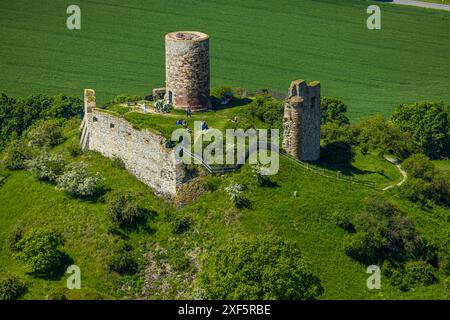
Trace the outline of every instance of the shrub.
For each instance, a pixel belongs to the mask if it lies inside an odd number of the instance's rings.
[[[448,295],[450,299],[450,276],[448,277],[444,280],[444,286],[448,294]]]
[[[82,153],[82,149],[78,141],[74,141],[76,142],[70,144],[68,147],[68,151],[70,156],[72,157],[76,157],[81,155]]]
[[[36,174],[39,180],[46,181],[53,183],[56,183],[58,177],[64,172],[65,164],[63,158],[61,154],[51,154],[45,151],[40,154],[32,159],[27,161],[26,164],[31,171]]]
[[[187,231],[194,222],[191,218],[187,217],[176,217],[172,223],[172,232],[175,234],[181,234]]]
[[[133,227],[144,220],[148,214],[148,210],[144,208],[140,205],[139,200],[140,195],[132,192],[115,191],[109,194],[106,199],[106,211],[112,220],[116,222],[121,226],[126,227]]]
[[[20,227],[16,228],[15,228],[8,238],[8,243],[10,248],[12,252],[18,252],[19,250],[17,246],[17,244],[23,237],[25,233],[25,231]]]
[[[56,272],[60,271],[64,256],[63,252],[59,249],[63,246],[64,241],[61,235],[54,231],[32,229],[26,233],[16,244],[17,251],[13,256],[26,263],[33,273],[40,276],[51,275]]]
[[[348,216],[348,215],[343,212],[334,212],[333,215],[334,220],[337,226],[348,232],[354,233],[355,231],[355,227]]]
[[[40,147],[53,147],[62,143],[65,139],[62,128],[62,122],[59,120],[48,120],[44,121],[41,121],[34,125],[29,131],[27,135],[30,144],[39,146]]]
[[[346,239],[344,243],[344,249],[346,254],[359,261],[370,264],[378,264],[387,259],[395,261],[404,261],[422,255],[423,242],[416,231],[410,219],[395,205],[383,196],[374,194],[365,199],[365,211],[357,216],[356,223],[358,232],[354,235]]]
[[[235,207],[240,208],[245,206],[247,201],[248,201],[243,195],[244,186],[241,184],[233,182],[229,186],[225,188],[225,190],[229,196],[231,201],[235,206]]]
[[[7,147],[4,152],[5,156],[4,157],[3,162],[6,168],[13,170],[20,170],[25,168],[25,164],[27,160],[31,159],[32,155],[31,149],[26,145],[26,143],[20,140],[16,140],[11,142]]]
[[[68,300],[68,298],[66,294],[66,290],[62,288],[58,288],[53,290],[47,295],[47,300]]]
[[[265,177],[263,174],[263,167],[262,167],[258,165],[252,165],[251,170],[252,168],[252,174],[257,184],[258,185],[260,186],[264,184]]]
[[[274,128],[282,129],[282,122],[284,109],[284,105],[282,101],[275,99],[269,95],[258,95],[246,108],[245,112],[254,120],[260,121],[268,125],[269,127]]]
[[[212,88],[211,92],[211,96],[215,97],[221,100],[222,100],[229,96],[234,96],[232,87],[226,86],[220,86],[218,87]]]
[[[406,263],[404,270],[404,275],[403,280],[407,285],[412,286],[417,285],[415,284],[430,285],[436,283],[437,279],[433,273],[433,269],[431,265],[423,261],[412,261]]]
[[[309,261],[302,257],[300,250],[294,243],[285,241],[279,238],[270,236],[260,236],[252,239],[240,239],[218,249],[207,261],[199,278],[201,287],[209,299],[237,299],[292,300],[315,299],[323,293],[323,288],[319,279],[311,273]]]
[[[138,265],[132,254],[131,250],[132,250],[131,246],[124,242],[125,241],[120,241],[117,245],[113,253],[108,262],[108,266],[110,270],[118,273],[122,275],[135,273],[138,269]]]
[[[27,286],[24,281],[17,277],[18,276],[10,275],[0,279],[0,300],[16,300],[25,294],[27,290]]]
[[[101,188],[101,183],[103,180],[99,173],[92,175],[88,172],[87,166],[84,162],[80,162],[71,165],[65,173],[58,177],[57,182],[57,188],[61,190],[65,191],[74,197],[87,198],[95,196],[99,192]]]

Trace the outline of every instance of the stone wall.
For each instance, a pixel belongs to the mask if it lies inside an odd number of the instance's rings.
[[[170,100],[176,109],[184,109],[191,108],[192,112],[206,110],[211,107],[210,98],[210,75],[209,52],[209,36],[203,33],[190,31],[181,31],[167,34],[165,39],[166,47],[166,94],[165,99]]]
[[[81,142],[84,150],[94,150],[99,152],[106,157],[118,157],[124,162],[126,169],[134,175],[140,180],[149,186],[159,195],[169,199],[175,199],[179,185],[184,182],[185,174],[184,165],[181,163],[177,163],[173,149],[166,147],[166,139],[162,136],[146,130],[136,130],[125,120],[106,111],[95,108],[95,104],[89,103],[89,97],[95,96],[94,90],[85,90],[85,116],[83,120]]]
[[[314,82],[309,85],[303,80],[297,80],[292,82],[289,91],[288,97],[285,103],[283,122],[284,129],[283,144],[283,149],[289,154],[298,159],[305,161],[317,161],[320,157],[320,82]]]

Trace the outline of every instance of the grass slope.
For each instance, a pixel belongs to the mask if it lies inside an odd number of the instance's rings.
[[[279,174],[271,178],[275,187],[257,187],[252,180],[247,167],[238,172],[218,178],[219,189],[205,194],[188,206],[178,209],[156,197],[151,190],[124,170],[113,166],[112,162],[96,153],[88,152],[70,161],[88,161],[93,172],[100,172],[106,179],[107,187],[112,190],[135,191],[142,192],[149,206],[157,211],[157,217],[148,223],[151,231],[127,232],[125,236],[141,257],[158,244],[164,246],[171,245],[184,255],[185,251],[201,247],[208,253],[221,244],[226,243],[233,237],[272,233],[294,241],[300,246],[303,254],[311,260],[313,270],[321,279],[325,289],[324,299],[446,299],[442,283],[427,287],[420,286],[406,293],[390,286],[388,281],[382,281],[382,290],[370,292],[366,287],[365,266],[357,263],[345,255],[342,248],[342,242],[345,232],[335,225],[332,215],[336,212],[346,212],[352,216],[356,215],[362,208],[361,200],[374,190],[368,188],[322,177],[302,168],[289,159],[281,158]],[[99,295],[111,298],[121,298],[134,297],[142,282],[142,275],[120,277],[107,270],[106,262],[111,255],[112,245],[115,236],[111,234],[103,203],[94,203],[72,199],[52,186],[37,181],[30,172],[19,171],[10,173],[0,190],[0,273],[14,272],[26,277],[31,287],[25,298],[32,299],[43,299],[52,289],[65,287],[65,277],[58,280],[46,281],[26,276],[26,269],[12,257],[7,242],[8,235],[18,226],[29,227],[51,227],[62,231],[67,240],[65,250],[82,270],[82,290],[70,292],[70,298],[91,298]],[[447,237],[447,224],[450,213],[439,207],[425,209],[415,206],[396,197],[396,191],[392,189],[389,193],[413,219],[420,231],[429,238],[441,241]],[[353,174],[383,185],[399,178],[390,164],[374,155],[358,155],[354,163]],[[238,181],[247,185],[246,195],[253,205],[251,209],[236,210],[231,206],[227,195],[222,189],[232,181]],[[194,224],[186,233],[175,235],[171,232],[170,216],[192,217]],[[74,123],[69,131],[70,139],[53,151],[65,152],[68,160],[67,146],[77,140],[78,125]],[[295,198],[294,190],[299,194]]]
[[[164,82],[164,36],[166,32],[183,29],[201,30],[211,35],[212,85],[227,84],[255,89],[268,87],[285,93],[291,79],[321,80],[324,95],[339,97],[349,104],[351,119],[378,112],[388,115],[397,104],[422,100],[450,101],[450,91],[441,89],[450,85],[450,66],[448,62],[450,13],[378,3],[382,9],[382,30],[372,32],[366,28],[366,7],[376,2],[351,0],[337,2],[329,0],[302,0],[295,3],[285,0],[249,1],[193,0],[151,1],[135,0],[124,2],[120,0],[77,1],[82,13],[82,28],[78,31],[66,30],[66,9],[70,2],[45,0],[37,2],[19,0],[0,2],[0,36],[2,43],[0,50],[0,91],[17,96],[36,92],[80,94],[84,88],[91,87],[97,90],[99,100],[105,100],[123,92],[142,95],[150,93],[153,86],[161,86]]]

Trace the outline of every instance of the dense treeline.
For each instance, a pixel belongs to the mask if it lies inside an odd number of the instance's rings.
[[[75,116],[81,116],[83,111],[83,103],[81,99],[77,97],[72,97],[63,95],[53,96],[41,94],[37,94],[24,98],[20,98],[16,99],[9,97],[5,94],[1,94],[0,101],[0,147],[4,146],[7,141],[18,138],[33,124],[40,119],[49,119],[53,118],[68,119]]]

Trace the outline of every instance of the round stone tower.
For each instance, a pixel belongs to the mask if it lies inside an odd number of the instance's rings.
[[[175,109],[185,109],[190,108],[193,112],[206,110],[211,107],[210,98],[210,75],[209,52],[209,35],[200,32],[190,31],[180,31],[167,34],[165,38],[166,54],[166,90],[165,99],[171,101]]]

